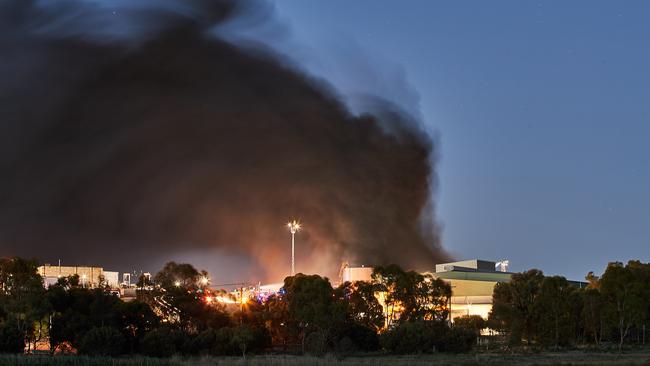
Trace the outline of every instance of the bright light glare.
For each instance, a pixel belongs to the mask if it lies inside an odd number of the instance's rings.
[[[175,281],[174,285],[177,287],[180,287],[181,284],[180,281]]]
[[[301,224],[296,220],[294,220],[286,224],[291,233],[294,234],[301,229]]]
[[[234,304],[235,302],[235,301],[228,297],[221,296],[217,296],[216,298],[215,296],[215,300],[222,303],[227,303]]]
[[[200,280],[201,284],[203,285],[207,285],[209,281],[210,280],[206,277],[202,277]]]

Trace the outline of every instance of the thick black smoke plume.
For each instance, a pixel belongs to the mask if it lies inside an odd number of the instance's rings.
[[[352,116],[329,87],[300,73],[285,60],[262,50],[243,49],[214,36],[214,27],[255,8],[254,4],[231,1],[159,1],[157,9],[119,8],[117,13],[98,5],[91,10],[71,0],[42,5],[33,0],[0,0],[0,241],[3,254],[99,265],[109,268],[144,268],[186,251],[211,253],[214,248],[250,258],[259,269],[247,275],[278,280],[289,271],[289,236],[284,223],[298,217],[306,228],[299,235],[297,270],[335,275],[342,260],[367,264],[398,263],[407,267],[426,268],[447,256],[439,244],[438,229],[431,215],[433,142],[413,120],[386,102],[374,101],[375,115]],[[101,15],[124,16],[133,27],[129,36],[103,35]]]

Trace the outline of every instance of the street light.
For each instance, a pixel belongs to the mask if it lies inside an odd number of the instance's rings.
[[[181,282],[177,280],[177,281],[174,282],[174,284],[176,287],[180,287],[181,286]]]
[[[291,243],[291,276],[295,276],[295,235],[301,228],[301,224],[296,220],[294,220],[286,224],[288,228],[291,233],[292,242]]]
[[[203,286],[206,286],[209,282],[209,281],[208,277],[204,276],[202,277],[201,277],[200,281]]]

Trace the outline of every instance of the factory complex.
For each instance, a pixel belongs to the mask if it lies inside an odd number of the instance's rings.
[[[497,283],[510,281],[512,273],[507,271],[508,261],[491,261],[475,259],[455,262],[436,264],[434,271],[422,273],[441,279],[450,284],[452,291],[452,295],[449,305],[451,319],[467,315],[478,315],[486,319],[492,307],[492,295],[494,288]],[[133,273],[122,273],[120,279],[120,273],[115,271],[108,271],[101,267],[91,266],[67,266],[46,264],[38,268],[39,274],[43,277],[45,286],[50,286],[63,277],[78,276],[80,285],[84,287],[107,287],[126,301],[135,298],[136,279],[141,276]],[[274,284],[242,285],[230,293],[228,298],[221,297],[215,300],[221,300],[226,303],[237,304],[244,298],[265,298],[279,291],[283,283]],[[338,284],[345,282],[370,281],[373,271],[373,266],[353,265],[344,262],[339,273]],[[150,273],[141,273],[145,277],[150,278]]]
[[[48,287],[57,283],[61,278],[78,277],[79,285],[83,287],[90,288],[106,287],[126,301],[134,299],[136,295],[135,289],[138,276],[134,273],[122,273],[121,280],[119,271],[108,271],[101,267],[93,266],[65,266],[60,264],[56,265],[46,264],[38,267],[38,272],[43,278],[44,287]],[[145,272],[140,274],[149,280],[151,275]],[[131,283],[133,277],[136,281]]]
[[[434,272],[425,272],[450,284],[452,291],[452,295],[449,306],[451,319],[467,315],[479,315],[486,319],[492,307],[492,295],[495,285],[500,282],[509,282],[512,273],[507,272],[508,261],[498,262],[474,259],[456,262],[437,264]],[[372,267],[343,265],[339,281],[344,282],[367,281],[371,280]]]

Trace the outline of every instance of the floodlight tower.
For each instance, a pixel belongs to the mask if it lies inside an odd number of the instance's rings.
[[[291,276],[295,276],[295,234],[301,229],[301,225],[297,220],[293,220],[286,225],[291,233]]]

